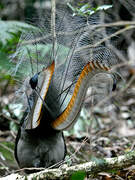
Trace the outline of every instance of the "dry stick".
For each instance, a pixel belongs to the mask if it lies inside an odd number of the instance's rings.
[[[17,124],[18,124],[20,123],[16,120],[8,116],[4,113],[0,114],[0,116],[2,116],[6,119],[10,121],[12,121],[16,123]]]
[[[52,57],[54,61],[55,54],[56,40],[55,24],[56,9],[56,4],[55,0],[51,0],[51,31],[53,38],[53,50],[52,48],[53,54],[52,53],[53,57]]]
[[[116,21],[118,22],[111,23],[99,24],[93,26],[100,28],[98,27],[111,27],[120,26],[124,26],[135,25],[135,21]]]
[[[11,135],[15,140],[16,136],[15,134],[12,130],[8,131],[10,130],[5,131],[1,131],[0,129],[0,136],[4,136],[2,135],[6,136]],[[1,143],[3,141],[1,140],[0,140]],[[7,142],[8,142],[8,141],[7,140]]]
[[[121,68],[123,66],[129,66],[129,67],[133,65],[134,65],[132,61],[130,59],[129,61],[123,62],[112,66],[111,71],[113,71],[117,68]]]
[[[135,150],[134,152],[130,152],[125,154],[118,157],[112,158],[104,158],[100,161],[96,162],[89,162],[73,166],[70,167],[64,166],[58,169],[46,169],[40,172],[31,174],[27,176],[22,176],[18,174],[12,174],[8,176],[1,178],[1,180],[6,180],[10,179],[15,180],[23,179],[28,180],[41,179],[39,180],[46,179],[53,179],[51,180],[59,179],[63,179],[68,178],[74,173],[81,171],[85,172],[88,175],[97,175],[97,173],[102,172],[107,172],[110,170],[117,170],[125,168],[130,166],[134,164],[135,160]]]

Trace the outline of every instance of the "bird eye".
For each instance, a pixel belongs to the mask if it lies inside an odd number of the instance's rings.
[[[30,79],[29,83],[32,89],[35,89],[37,87],[38,81],[38,77],[39,73],[37,73]]]

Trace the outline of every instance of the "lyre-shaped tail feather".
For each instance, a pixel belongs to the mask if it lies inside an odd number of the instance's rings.
[[[50,25],[45,26],[47,21],[46,22],[46,18],[40,20],[40,26],[38,26],[27,34],[22,37],[23,42],[20,43],[17,48],[16,57],[19,57],[18,62],[15,69],[16,72],[20,72],[25,79],[30,76],[31,77],[35,74],[40,72],[38,79],[43,83],[38,84],[36,97],[33,104],[30,108],[28,116],[27,115],[28,125],[26,122],[26,129],[35,128],[40,125],[40,121],[44,121],[44,125],[47,120],[43,115],[42,119],[42,105],[44,109],[49,108],[49,113],[52,113],[52,120],[51,124],[53,128],[59,130],[63,130],[71,126],[76,120],[78,114],[79,114],[88,86],[92,82],[92,78],[96,75],[100,73],[105,73],[110,74],[111,66],[117,63],[116,58],[110,50],[103,43],[95,45],[96,43],[104,38],[104,33],[102,28],[100,32],[98,29],[93,29],[93,25],[98,24],[98,16],[94,15],[87,19],[84,17],[73,16],[67,12],[58,11],[56,14],[56,46],[55,54],[52,52],[53,48],[53,39],[51,35]],[[34,92],[28,83],[26,90],[24,90],[24,94],[29,94]],[[53,60],[55,61],[55,68],[49,68],[54,65],[49,66]],[[42,77],[42,72],[45,79],[47,77],[47,81],[43,82]],[[43,67],[46,67],[45,71],[42,71]],[[54,55],[54,59],[52,60],[52,55]],[[45,94],[42,94],[42,89]]]
[[[87,32],[83,31],[79,38],[73,51],[73,55],[66,61],[65,65],[67,65],[67,68],[64,73],[65,77],[65,79],[63,75],[62,81],[63,79],[62,86],[62,91],[58,93],[57,91],[56,95],[60,93],[60,97],[58,98],[54,98],[56,102],[52,103],[52,98],[51,93],[55,89],[57,89],[57,80],[54,75],[53,78],[53,84],[51,85],[47,95],[46,102],[47,100],[48,104],[52,104],[51,109],[53,109],[57,107],[57,117],[52,123],[52,127],[55,129],[60,130],[64,130],[72,126],[76,121],[82,106],[85,96],[87,90],[90,84],[92,86],[94,77],[103,73],[107,75],[105,76],[109,76],[109,79],[105,78],[106,80],[105,84],[110,84],[111,88],[110,88],[106,86],[103,88],[108,88],[112,90],[113,88],[113,77],[111,74],[111,67],[115,64],[117,63],[117,59],[110,49],[102,45],[100,45],[96,47],[93,45],[95,42],[99,37],[99,35],[101,39],[101,34],[95,34],[96,38],[93,40],[94,33],[91,37],[91,32],[87,26],[86,25]],[[102,92],[102,96],[104,93],[105,95],[108,90],[102,88],[104,92]]]
[[[53,128],[54,128],[58,130],[63,130],[70,127],[72,124],[76,122],[78,115],[81,109],[81,107],[83,103],[85,95],[92,78],[97,74],[100,73],[111,70],[110,69],[110,68],[104,65],[101,65],[97,62],[90,61],[85,67],[84,67],[75,85],[73,93],[71,98],[66,108],[62,114],[54,121],[52,123]]]
[[[40,74],[40,82],[38,83],[38,87],[40,87],[39,93],[38,96],[35,97],[33,107],[31,108],[31,112],[28,114],[27,121],[25,129],[33,129],[39,126],[41,119],[43,115],[42,116],[43,111],[41,110],[45,107],[44,106],[46,107],[44,103],[45,103],[45,98],[50,84],[51,80],[54,70],[55,65],[54,62],[50,65],[50,66],[42,70],[42,72]]]
[[[54,103],[56,97],[63,91],[60,87],[63,81],[63,77],[65,72],[65,63],[72,55],[73,48],[76,43],[77,38],[78,34],[77,25],[74,33],[72,28],[67,26],[66,22],[70,23],[71,27],[73,22],[72,21],[73,17],[65,10],[59,10],[56,14],[56,39],[57,39],[55,55],[53,51],[53,38],[51,33],[50,20],[50,15],[47,14],[40,19],[39,18],[39,22],[35,22],[36,26],[31,27],[30,31],[22,34],[20,39],[20,43],[18,45],[16,51],[13,56],[13,62],[15,62],[15,66],[12,71],[12,75],[15,75],[16,78],[19,78],[21,88],[20,88],[18,92],[19,100],[20,103],[20,97],[23,102],[25,108],[27,105],[29,110],[28,109],[29,114],[25,120],[25,125],[26,129],[34,128],[39,125],[39,112],[41,112],[41,104],[46,109],[51,109],[52,107],[48,101],[48,97],[45,102],[44,96],[45,97],[50,83],[50,79],[47,78],[52,77],[52,73],[54,69],[50,72],[49,70],[50,64],[54,61],[55,63],[55,68],[54,77],[51,81],[51,86],[54,91],[51,91],[54,108],[57,103],[57,99]],[[30,83],[31,78],[35,77],[35,74],[38,75],[38,81],[43,83],[38,83],[36,89],[33,89]],[[56,107],[56,108],[52,110],[54,115],[53,116],[54,119],[63,111],[61,105]],[[35,102],[31,103],[28,97],[32,94],[34,96],[33,101]],[[55,81],[56,86],[53,89],[52,85],[56,77],[58,81]],[[43,77],[48,80],[46,83],[41,81]],[[43,96],[42,92],[43,87],[44,89],[44,94]],[[52,59],[53,55],[55,59]],[[59,64],[63,65],[59,67]],[[63,66],[62,70],[61,72],[60,70]],[[79,23],[78,27],[81,25]],[[43,71],[42,69],[46,69]]]

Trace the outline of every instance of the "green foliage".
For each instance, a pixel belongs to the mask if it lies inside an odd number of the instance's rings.
[[[86,17],[95,13],[102,10],[106,10],[113,7],[111,6],[113,5],[105,5],[99,6],[92,8],[89,4],[89,3],[86,4],[81,6],[80,8],[76,7],[74,7],[69,3],[66,4],[70,7],[73,12],[73,16],[77,15],[84,16]]]
[[[0,35],[0,69],[10,69],[10,67],[11,65],[9,61],[10,61],[9,55],[15,51],[15,49],[20,37],[20,34],[23,32],[25,32],[35,28],[35,27],[32,26],[25,23],[14,21],[1,21],[0,19],[0,28],[1,26]]]
[[[69,179],[72,180],[84,180],[86,176],[86,172],[82,171],[78,171],[78,172],[72,174],[71,178]]]
[[[3,74],[2,69],[4,71],[5,70],[6,71],[10,69],[11,65],[9,62],[10,58],[9,60],[8,55],[0,50],[0,70],[1,74],[0,72],[1,76]]]
[[[0,25],[1,29],[0,34],[0,47],[1,51],[8,52],[6,51],[14,48],[15,48],[16,44],[17,44],[20,37],[20,34],[23,32],[25,32],[35,28],[34,26],[28,25],[28,24],[16,21],[4,21],[0,20]]]
[[[3,156],[3,160],[6,160],[12,162],[14,161],[13,150],[14,152],[14,143],[10,142],[0,142],[0,153],[2,158]]]

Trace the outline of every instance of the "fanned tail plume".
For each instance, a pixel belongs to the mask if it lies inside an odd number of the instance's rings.
[[[63,130],[70,127],[76,120],[79,113],[87,90],[89,86],[97,86],[96,81],[102,72],[104,75],[104,81],[101,85],[103,89],[95,92],[100,95],[98,96],[104,95],[113,89],[113,76],[111,76],[111,67],[117,63],[117,58],[105,43],[104,38],[104,29],[95,27],[100,24],[99,13],[93,15],[88,18],[79,16],[74,16],[65,8],[63,12],[60,8],[56,13],[55,20],[55,29],[55,40],[58,43],[54,43],[54,39],[51,34],[51,20],[48,15],[46,15],[40,19],[40,22],[36,24],[30,32],[22,35],[14,57],[17,61],[14,71],[15,75],[20,75],[26,87],[22,86],[21,91],[25,94],[23,98],[27,100],[26,95],[34,94],[34,105],[32,106],[27,119],[28,123],[27,128],[36,128],[40,123],[42,110],[45,111],[47,107],[52,115],[52,126],[54,129]],[[41,83],[34,84],[35,90],[31,87],[30,81],[32,77],[33,83],[35,76],[41,82],[43,69],[48,69],[53,61],[55,62],[55,67],[51,75],[47,86],[46,79]],[[49,73],[48,70],[45,72]],[[38,101],[38,105],[36,105]]]

